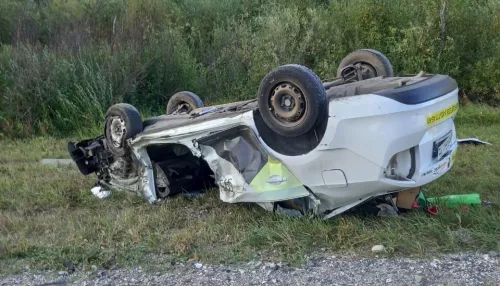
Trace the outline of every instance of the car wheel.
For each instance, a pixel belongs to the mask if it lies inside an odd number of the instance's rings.
[[[342,70],[346,67],[351,65],[354,66],[358,64],[360,65],[362,74],[362,80],[381,76],[390,77],[394,76],[393,68],[389,60],[385,55],[378,51],[371,49],[361,49],[353,52],[346,56],[341,62],[338,68],[337,73],[337,77],[342,77]]]
[[[142,119],[137,109],[132,105],[124,103],[119,103],[110,107],[107,112],[105,122],[105,135],[108,149],[116,156],[124,156],[128,155],[130,150],[127,144],[126,140],[136,135],[141,132],[143,128]]]
[[[262,81],[259,88],[258,101],[258,105],[260,113],[266,125],[280,135],[288,137],[293,137],[302,135],[313,129],[319,122],[324,119],[328,112],[328,103],[325,90],[319,77],[312,70],[300,65],[284,65],[270,72]]]
[[[188,113],[197,108],[204,107],[204,105],[200,97],[192,92],[187,91],[183,91],[175,94],[170,98],[167,104],[166,114],[179,114]]]

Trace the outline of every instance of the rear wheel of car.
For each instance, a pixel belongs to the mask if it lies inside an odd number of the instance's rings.
[[[167,104],[166,113],[167,115],[172,114],[186,114],[197,108],[204,107],[204,105],[200,97],[194,93],[187,91],[182,91],[173,95],[169,100]]]
[[[362,80],[381,76],[390,77],[394,76],[393,67],[389,60],[385,55],[378,51],[371,49],[361,49],[353,52],[348,55],[343,59],[339,65],[337,72],[337,77],[342,77],[342,70],[350,65],[354,66],[359,65],[361,69],[362,73]]]
[[[277,134],[288,137],[294,137],[302,135],[314,129],[319,122],[324,119],[328,112],[328,103],[325,90],[321,81],[317,75],[309,69],[300,65],[284,65],[270,72],[262,81],[259,88],[258,101],[259,110],[263,120],[270,129],[274,130]]]
[[[142,131],[143,128],[142,119],[137,109],[132,105],[124,103],[119,103],[110,107],[107,112],[105,122],[105,135],[108,149],[116,156],[125,156],[129,154],[130,150],[129,146],[127,144],[126,140],[133,137]]]

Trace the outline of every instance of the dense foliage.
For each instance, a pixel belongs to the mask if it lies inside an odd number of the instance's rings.
[[[496,0],[307,0],[148,0],[0,0],[0,132],[11,135],[26,135],[36,133],[68,134],[84,126],[100,124],[108,106],[115,102],[130,102],[149,114],[162,112],[169,96],[180,90],[189,90],[201,95],[207,104],[252,98],[263,76],[278,65],[289,63],[299,63],[310,67],[323,78],[334,78],[338,62],[348,53],[359,48],[372,48],[380,50],[390,58],[397,74],[416,73],[420,71],[451,74],[457,79],[465,99],[500,106],[500,2]]]

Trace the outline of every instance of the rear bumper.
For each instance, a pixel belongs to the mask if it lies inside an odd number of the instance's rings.
[[[327,132],[318,149],[348,149],[384,169],[387,167],[392,157],[398,153],[416,148],[417,162],[415,175],[419,175],[420,166],[431,166],[438,158],[433,158],[433,145],[434,141],[452,132],[451,145],[456,141],[456,134],[453,120],[458,108],[458,88],[451,92],[429,101],[420,104],[412,105],[403,104],[394,100],[372,94],[353,97],[331,102],[330,107],[330,117]]]
[[[315,150],[303,156],[290,157],[271,154],[285,163],[297,178],[321,199],[323,210],[333,209],[372,197],[426,184],[445,174],[452,166],[457,147],[455,127],[453,122],[458,102],[458,88],[449,93],[420,104],[409,105],[378,95],[370,94],[332,100],[330,104],[330,115],[327,130],[323,139]],[[396,179],[387,175],[389,163],[396,154],[408,152],[414,150],[414,167],[409,160],[404,161],[402,174]],[[435,141],[452,132],[447,149],[439,158],[433,155]]]
[[[451,169],[454,163],[455,159],[456,153],[458,146],[456,140],[450,147],[448,155],[445,156],[439,160],[433,161],[428,160],[428,154],[424,154],[418,158],[420,162],[420,167],[412,179],[407,180],[403,181],[391,179],[386,177],[382,177],[379,181],[389,186],[392,186],[404,189],[405,188],[409,188],[421,186],[425,185],[437,179],[443,175]]]

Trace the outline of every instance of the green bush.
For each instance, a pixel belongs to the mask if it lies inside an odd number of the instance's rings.
[[[177,91],[190,90],[200,95],[208,105],[254,97],[261,79],[272,69],[282,64],[297,63],[310,67],[323,78],[335,77],[338,63],[347,53],[360,48],[374,48],[389,56],[397,74],[417,73],[421,70],[452,75],[459,83],[463,97],[471,101],[500,106],[500,2],[493,0],[288,0],[257,1],[234,0],[40,0],[0,0],[0,132],[15,136],[43,133],[62,135],[100,124],[109,105],[118,102],[130,102],[148,114],[161,114],[169,97]]]

